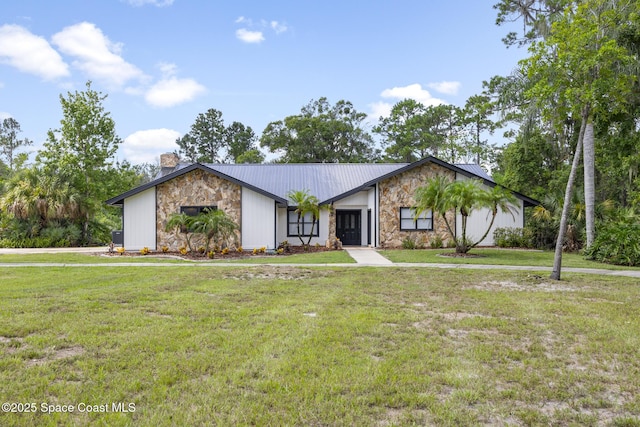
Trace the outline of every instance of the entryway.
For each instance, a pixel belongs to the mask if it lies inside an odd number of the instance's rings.
[[[336,210],[336,237],[341,241],[343,245],[351,245],[362,246],[362,231],[361,210]]]

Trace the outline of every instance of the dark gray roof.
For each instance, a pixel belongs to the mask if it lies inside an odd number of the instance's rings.
[[[480,165],[476,164],[454,164],[459,168],[471,173],[483,179],[493,182],[496,182],[492,178]]]
[[[325,164],[243,164],[239,165],[217,164],[205,164],[210,168],[243,182],[250,184],[267,192],[285,199],[291,190],[307,190],[322,202],[339,196],[387,174],[402,168],[405,164],[362,164],[329,163]]]
[[[398,163],[388,164],[380,163],[358,164],[341,163],[303,164],[213,164],[181,163],[173,169],[163,169],[154,181],[126,192],[107,201],[108,204],[122,204],[124,199],[182,174],[198,168],[217,175],[271,198],[280,203],[288,203],[287,193],[293,190],[309,190],[309,193],[317,197],[320,203],[331,203],[370,186],[382,180],[428,162],[432,162],[468,176],[483,179],[488,185],[496,185],[490,176],[478,165],[466,164],[452,165],[431,156],[413,163]],[[537,202],[518,193],[514,193],[530,204],[537,204]]]

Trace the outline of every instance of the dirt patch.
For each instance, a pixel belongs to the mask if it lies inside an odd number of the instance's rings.
[[[475,285],[469,286],[469,288],[481,290],[504,291],[504,290],[519,291],[530,291],[553,292],[575,292],[582,289],[567,284],[557,283],[550,283],[546,282],[530,283],[523,282],[519,283],[514,281],[486,281]]]
[[[316,271],[303,268],[270,266],[265,266],[263,267],[258,267],[248,270],[244,270],[225,273],[222,277],[226,279],[248,281],[256,279],[262,279],[271,280],[275,279],[284,280],[302,280],[323,277],[330,275],[332,271],[318,270]]]
[[[8,337],[0,336],[0,344],[3,344],[4,350],[7,354],[12,354],[16,352],[23,345],[24,339],[20,337],[11,337],[13,338]]]
[[[438,257],[459,258],[465,258],[469,259],[474,258],[484,258],[485,256],[483,255],[471,253],[463,253],[449,252],[446,252],[435,255]]]
[[[41,358],[28,360],[26,363],[27,366],[37,366],[42,365],[49,362],[59,360],[70,358],[84,354],[84,349],[79,346],[73,346],[75,347],[70,347],[58,349],[53,348],[48,351],[45,357]]]

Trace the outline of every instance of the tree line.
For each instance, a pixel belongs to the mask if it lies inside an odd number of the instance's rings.
[[[469,98],[464,106],[442,105],[429,107],[408,98],[393,105],[390,115],[370,126],[365,113],[358,111],[350,101],[340,100],[333,105],[324,96],[301,107],[300,112],[268,124],[260,136],[242,122],[225,123],[221,112],[212,108],[198,115],[187,133],[176,140],[179,155],[187,161],[231,163],[262,163],[267,152],[277,162],[409,162],[431,155],[453,163],[478,163],[490,169],[497,183],[542,201],[542,205],[527,213],[531,240],[538,246],[562,250],[591,248],[592,256],[606,258],[598,248],[619,229],[636,224],[640,196],[640,86],[637,78],[640,48],[640,14],[638,2],[627,0],[502,0],[495,4],[497,26],[516,21],[524,28],[522,33],[509,33],[503,38],[506,48],[528,49],[528,54],[508,76],[493,76],[483,83],[483,92]],[[150,179],[158,165],[114,164],[113,154],[121,142],[114,130],[114,123],[101,104],[106,96],[93,90],[88,82],[86,90],[60,96],[63,114],[60,129],[51,130],[33,165],[26,165],[27,156],[20,151],[32,143],[20,137],[19,122],[6,118],[0,128],[0,174],[3,181],[1,238],[36,238],[44,234],[74,236],[73,241],[86,244],[106,238],[106,230],[119,226],[117,215],[102,204],[102,200]],[[502,129],[508,143],[502,146],[493,145],[488,138]]]

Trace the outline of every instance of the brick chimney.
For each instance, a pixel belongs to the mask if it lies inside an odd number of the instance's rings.
[[[177,154],[173,153],[165,153],[160,155],[160,164],[161,168],[174,168],[178,165],[180,161],[180,157]]]

